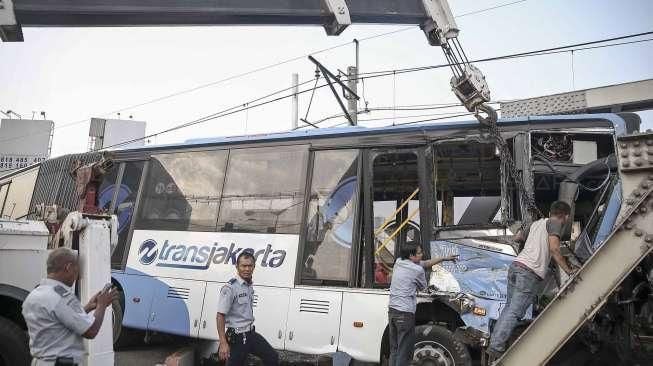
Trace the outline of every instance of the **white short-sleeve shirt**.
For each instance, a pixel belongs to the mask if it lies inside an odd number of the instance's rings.
[[[53,360],[59,357],[71,357],[80,362],[85,352],[82,336],[94,322],[94,315],[87,314],[71,288],[61,282],[51,279],[44,279],[27,297],[23,303],[22,313],[27,325],[30,339],[29,344],[32,356],[44,360]]]
[[[222,288],[218,296],[218,301],[217,312],[225,315],[225,324],[227,328],[239,328],[248,326],[254,324],[253,303],[254,291],[252,285],[238,276],[229,281]]]

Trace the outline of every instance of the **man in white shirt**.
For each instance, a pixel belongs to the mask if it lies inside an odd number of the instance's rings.
[[[79,274],[79,267],[77,254],[68,248],[57,248],[50,252],[47,261],[47,277],[27,297],[23,303],[22,313],[25,320],[30,338],[29,344],[32,357],[32,366],[50,366],[56,363],[81,364],[85,351],[82,338],[93,339],[97,335],[102,325],[106,308],[111,305],[113,299],[116,295],[116,289],[104,290],[99,292],[90,299],[89,303],[83,306],[75,295],[73,285]]]
[[[511,264],[508,271],[507,301],[492,331],[488,353],[494,358],[498,358],[506,349],[506,344],[519,320],[524,317],[526,310],[534,301],[545,277],[552,257],[562,270],[571,276],[575,271],[567,262],[560,252],[560,241],[565,225],[569,219],[571,208],[566,202],[556,201],[550,207],[549,218],[545,218],[535,221],[531,226],[523,249]]]
[[[415,319],[417,291],[425,289],[427,285],[425,270],[443,261],[455,261],[459,256],[455,255],[422,261],[423,250],[415,244],[405,244],[400,250],[400,256],[394,264],[390,291],[388,315],[389,319],[389,333],[390,353],[389,366],[402,366],[410,364],[414,350],[415,342]]]

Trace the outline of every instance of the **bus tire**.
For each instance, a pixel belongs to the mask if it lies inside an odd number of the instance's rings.
[[[9,366],[10,365],[14,365],[21,366],[30,364],[31,358],[28,344],[29,340],[27,333],[13,322],[3,317],[0,317],[0,364]]]
[[[123,310],[122,304],[120,299],[124,295],[121,293],[118,294],[120,295],[113,299],[111,304],[112,308],[112,320],[113,338],[113,342],[114,348],[119,348],[121,344],[120,339],[122,332]]]
[[[413,361],[415,365],[445,365],[468,366],[472,366],[472,359],[466,346],[461,342],[455,339],[452,332],[443,327],[435,325],[422,325],[415,328],[416,335],[415,348]]]

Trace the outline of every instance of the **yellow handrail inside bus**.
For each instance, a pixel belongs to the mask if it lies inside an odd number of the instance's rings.
[[[389,242],[389,241],[393,239],[402,228],[419,212],[419,208],[417,208],[411,213],[410,214],[408,218],[402,222],[400,226],[394,230],[388,238],[386,238],[380,247],[376,250],[375,255],[376,256],[378,255],[381,250],[385,248],[385,247]]]
[[[419,187],[412,192],[412,193],[391,215],[386,218],[386,219],[374,233],[374,236],[377,236],[380,232],[384,230],[387,225],[395,218],[398,212],[402,210],[405,205],[408,204],[411,199],[419,192]]]

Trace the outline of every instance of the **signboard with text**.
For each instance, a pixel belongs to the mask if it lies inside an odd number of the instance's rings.
[[[38,156],[30,155],[32,156],[20,155],[12,155],[0,154],[0,172],[10,170],[14,170],[26,167],[40,162],[46,160],[46,156]]]

